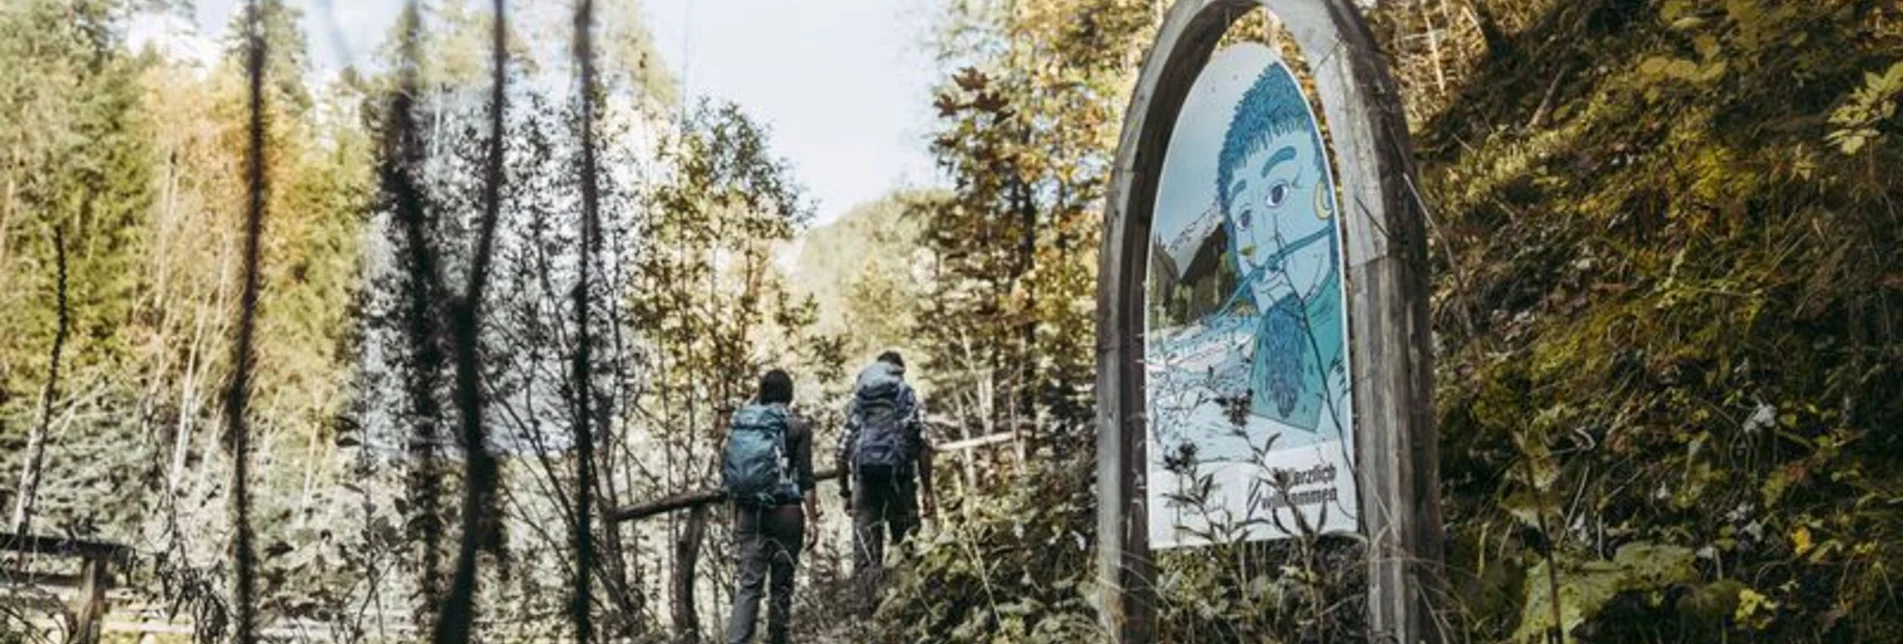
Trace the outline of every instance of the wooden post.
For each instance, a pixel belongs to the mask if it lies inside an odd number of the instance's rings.
[[[1439,505],[1437,433],[1434,427],[1431,332],[1428,314],[1428,268],[1422,196],[1415,191],[1413,156],[1404,110],[1384,57],[1351,0],[1266,0],[1266,4],[1282,18],[1310,62],[1337,154],[1346,226],[1346,278],[1349,288],[1349,317],[1362,530],[1369,540],[1369,640],[1414,644],[1442,642],[1442,529]]]
[[[1413,189],[1412,149],[1395,86],[1374,40],[1351,0],[1178,0],[1171,8],[1144,63],[1123,128],[1111,182],[1100,270],[1098,321],[1098,446],[1100,611],[1115,642],[1148,642],[1156,640],[1145,500],[1146,432],[1142,346],[1144,293],[1151,222],[1164,157],[1177,117],[1197,76],[1231,22],[1264,5],[1297,40],[1316,83],[1337,159],[1344,218],[1357,460],[1362,530],[1369,538],[1369,631],[1367,641],[1439,643],[1441,528],[1438,501],[1437,450],[1432,411],[1432,360],[1427,313],[1427,266],[1420,198]]]
[[[0,532],[0,552],[16,552],[22,557],[35,554],[66,558],[77,557],[84,563],[78,576],[30,574],[23,570],[0,571],[0,580],[29,585],[77,586],[78,594],[68,608],[72,614],[75,633],[73,641],[89,644],[98,643],[106,607],[106,593],[111,584],[110,566],[116,562],[123,566],[130,565],[134,552],[128,547],[114,543]],[[57,613],[59,606],[56,601],[49,608]]]
[[[1145,387],[1143,367],[1144,286],[1154,201],[1168,140],[1197,73],[1207,61],[1228,25],[1254,6],[1247,0],[1180,0],[1168,11],[1151,50],[1147,54],[1125,119],[1113,168],[1100,263],[1097,321],[1098,365],[1098,507],[1100,610],[1103,625],[1115,643],[1155,642],[1153,567],[1149,549],[1145,483],[1146,453]]]
[[[74,611],[76,618],[76,641],[80,644],[96,644],[100,641],[101,627],[106,610],[106,592],[110,584],[108,560],[101,557],[89,557],[84,560],[78,595],[75,601]]]
[[[692,506],[686,523],[675,544],[675,564],[672,580],[672,617],[677,639],[684,644],[693,644],[699,642],[699,625],[694,599],[695,573],[701,542],[707,519],[708,504],[704,503]]]

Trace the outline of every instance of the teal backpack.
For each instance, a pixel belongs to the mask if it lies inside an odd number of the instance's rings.
[[[783,405],[747,405],[734,414],[722,462],[723,484],[730,498],[737,503],[752,505],[773,505],[798,501],[799,492],[792,476],[790,458],[786,447],[788,430],[787,411]]]

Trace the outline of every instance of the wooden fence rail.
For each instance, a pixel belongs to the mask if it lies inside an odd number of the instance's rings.
[[[130,563],[134,551],[129,547],[115,543],[33,535],[0,533],[0,552],[17,553],[21,564],[28,555],[40,555],[82,560],[79,575],[26,575],[22,564],[5,580],[10,584],[64,587],[77,587],[78,593],[71,609],[75,619],[76,643],[93,644],[100,640],[100,625],[107,608],[106,593],[111,584],[110,566],[115,563],[123,566]]]
[[[635,521],[678,510],[701,507],[726,501],[726,493],[718,487],[678,493],[648,502],[624,506],[610,510],[607,514],[608,521],[617,523]],[[945,443],[934,448],[934,452],[951,453],[1010,441],[1016,436],[1008,431],[984,436]],[[840,472],[835,468],[816,470],[815,481],[824,481],[839,478]]]
[[[693,592],[696,581],[695,573],[710,507],[728,500],[725,491],[717,487],[678,493],[651,501],[615,508],[606,513],[607,520],[612,523],[631,522],[683,509],[690,510],[687,520],[674,543],[675,566],[670,582],[672,623],[683,642],[698,642],[699,626],[698,614],[693,602]],[[933,448],[934,453],[952,453],[983,446],[1004,443],[1016,438],[1014,434],[1006,432],[942,444]],[[815,471],[815,481],[838,479],[841,473],[837,468]]]
[[[611,510],[606,516],[610,522],[625,522],[634,521],[682,509],[698,508],[723,502],[727,499],[726,491],[718,488],[710,488],[679,493],[648,502],[625,506]],[[815,481],[821,481],[838,478],[840,472],[836,469],[828,469],[815,472]]]

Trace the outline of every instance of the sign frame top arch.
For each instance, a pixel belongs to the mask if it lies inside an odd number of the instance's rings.
[[[1445,628],[1440,616],[1442,539],[1438,486],[1438,453],[1432,404],[1432,351],[1427,307],[1428,273],[1423,203],[1415,187],[1412,147],[1395,82],[1354,0],[1177,0],[1170,8],[1143,65],[1123,125],[1110,186],[1100,264],[1097,320],[1098,364],[1099,607],[1106,629],[1118,643],[1155,641],[1153,567],[1148,545],[1145,494],[1144,286],[1153,212],[1166,149],[1193,83],[1232,24],[1252,10],[1267,9],[1293,37],[1312,76],[1332,142],[1343,227],[1348,307],[1357,480],[1361,496],[1361,533],[1368,539],[1368,641],[1440,642]]]

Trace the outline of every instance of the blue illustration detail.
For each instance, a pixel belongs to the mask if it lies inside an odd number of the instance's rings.
[[[1226,131],[1218,163],[1216,192],[1228,240],[1227,257],[1242,276],[1236,291],[1214,316],[1235,316],[1244,305],[1254,311],[1255,334],[1248,375],[1250,412],[1305,431],[1317,431],[1327,399],[1343,392],[1330,392],[1330,371],[1343,369],[1338,250],[1332,182],[1318,129],[1293,75],[1279,62],[1266,69],[1239,101]]]

